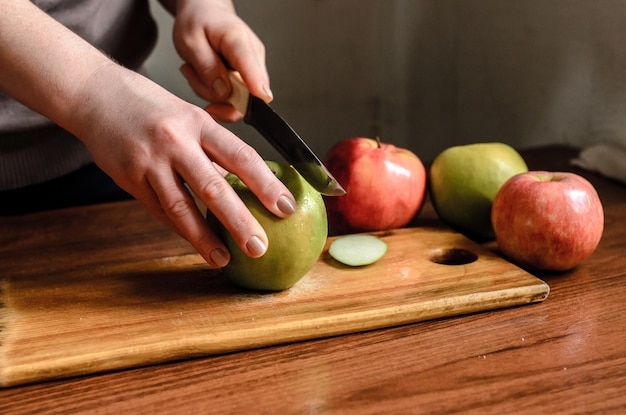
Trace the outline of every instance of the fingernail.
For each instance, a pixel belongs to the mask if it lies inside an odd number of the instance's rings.
[[[260,257],[266,252],[267,248],[260,238],[256,236],[252,236],[247,243],[246,247],[250,253],[254,257]]]
[[[273,94],[271,90],[268,85],[263,85],[263,90],[266,96],[266,102],[272,101],[273,99]]]
[[[228,92],[228,86],[224,80],[225,79],[219,78],[213,82],[212,87],[212,88],[214,92],[217,97],[222,98],[226,96]]]
[[[284,214],[287,215],[292,215],[296,210],[296,204],[293,200],[288,197],[283,195],[278,199],[277,204],[278,209]]]
[[[211,260],[215,263],[217,267],[222,268],[226,266],[228,264],[229,260],[228,256],[224,250],[220,248],[217,248],[212,251],[210,255]]]

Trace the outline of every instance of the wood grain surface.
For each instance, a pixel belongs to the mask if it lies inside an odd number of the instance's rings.
[[[178,414],[182,413],[251,414],[447,414],[456,413],[503,414],[624,414],[626,407],[626,254],[626,186],[571,166],[568,161],[577,154],[575,149],[556,146],[522,151],[531,169],[574,171],[590,179],[598,191],[605,207],[605,231],[596,253],[569,273],[534,273],[550,285],[550,296],[541,303],[419,322],[382,329],[285,344],[100,374],[24,385],[0,389],[0,413],[4,415],[25,414]],[[71,246],[63,245],[65,223],[78,215],[91,215],[91,207],[76,211],[17,217],[0,224],[0,262],[3,274],[9,272],[16,277],[42,272],[54,273],[68,266],[57,259],[62,256],[76,270],[95,263],[108,267],[123,262],[190,255],[190,246],[146,218],[150,216],[139,208],[107,211],[100,223],[91,223]],[[101,226],[105,233],[125,232],[133,245],[121,253],[110,236],[96,240],[88,235]],[[415,222],[422,227],[439,223],[428,204]],[[3,231],[7,225],[21,230],[8,236]],[[93,251],[93,243],[99,246],[97,258],[85,254]],[[38,228],[49,230],[45,235],[37,234]],[[154,308],[160,306],[155,295]]]
[[[45,270],[13,276],[8,272],[1,273],[1,302],[0,385],[4,386],[131,367],[375,329],[443,317],[542,301],[550,292],[547,284],[459,234],[440,226],[401,229],[377,234],[389,245],[387,255],[377,263],[364,267],[349,267],[332,260],[326,249],[310,273],[291,289],[274,293],[249,292],[235,287],[217,271],[209,268],[199,255],[191,254],[104,263],[100,260],[100,244],[107,238],[113,238],[119,253],[132,249],[133,239],[101,227],[91,230],[90,236],[102,242],[92,245],[93,249],[82,254],[90,259],[79,266],[61,251],[55,259],[46,259]],[[69,252],[76,243],[72,235],[81,235],[93,223],[103,223],[102,211],[129,210],[127,205],[118,204],[91,210],[90,216],[77,216],[65,222],[63,243]],[[46,256],[46,246],[38,246],[38,255]],[[45,226],[38,229],[39,235],[51,234]],[[120,254],[110,251],[109,257],[114,260]],[[38,262],[35,255],[29,262]]]

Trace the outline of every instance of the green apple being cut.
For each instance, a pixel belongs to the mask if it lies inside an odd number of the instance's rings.
[[[269,161],[267,163],[278,179],[282,181],[292,193],[297,203],[296,212],[288,218],[280,219],[267,210],[247,186],[236,175],[230,174],[225,177],[267,233],[269,243],[267,252],[260,258],[251,258],[240,249],[224,226],[208,211],[207,218],[212,228],[216,230],[231,252],[231,261],[222,270],[226,277],[236,284],[247,289],[267,291],[277,291],[290,288],[309,272],[318,259],[325,245],[328,233],[328,226],[326,210],[321,194],[305,181],[293,167]]]
[[[515,149],[503,143],[495,142],[480,143],[451,147],[440,153],[433,162],[430,169],[430,193],[434,207],[441,220],[468,236],[484,239],[494,239],[494,234],[491,222],[491,210],[493,201],[499,189],[508,179],[517,174],[527,172],[528,168],[523,158]]]

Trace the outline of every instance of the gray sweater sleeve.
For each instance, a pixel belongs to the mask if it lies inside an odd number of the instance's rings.
[[[87,151],[80,141],[41,115],[34,112],[0,91],[0,190],[8,190],[46,181],[71,172],[90,162],[91,158]],[[149,10],[148,0],[33,0],[35,4],[48,14],[119,63],[131,69],[139,70],[155,45],[158,30]]]

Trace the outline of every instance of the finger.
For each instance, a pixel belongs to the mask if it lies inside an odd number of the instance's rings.
[[[231,86],[228,80],[228,71],[223,62],[221,57],[211,48],[203,32],[199,32],[195,36],[195,40],[188,44],[190,52],[183,57],[187,62],[180,69],[194,91],[203,98],[211,102],[224,101],[231,95]]]
[[[143,191],[136,192],[135,198],[140,202],[158,219],[164,223],[173,231],[182,238],[189,238],[185,234],[171,218],[166,215],[165,211],[162,207],[156,194],[146,180],[146,183]],[[196,244],[191,244],[205,259],[209,265],[217,268],[221,268],[227,265],[230,260],[230,254],[227,249],[223,249],[218,246],[212,249],[208,249],[209,253],[207,258],[207,254],[203,253],[203,249]]]
[[[248,31],[237,36],[234,36],[229,42],[229,47],[222,52],[230,65],[241,73],[243,79],[251,94],[262,99],[267,103],[271,102],[274,97],[270,88],[270,82],[265,61],[266,57],[264,44],[260,40],[252,31]]]
[[[242,119],[244,115],[239,112],[234,106],[228,103],[216,102],[206,105],[205,109],[213,118],[219,121],[233,123]],[[207,100],[211,100],[211,93],[207,87],[202,83],[191,66],[187,64],[183,64],[180,69],[187,80],[190,86],[195,93],[202,98]]]
[[[190,64],[186,63],[179,68],[181,72],[194,92],[200,97],[214,104],[222,105],[230,110],[222,112],[229,115],[222,115],[218,112],[218,117],[220,116],[224,118],[217,118],[221,121],[232,122],[237,121],[244,116],[233,108],[235,107],[225,101],[231,96],[232,86],[229,80],[225,81],[220,78],[214,82],[212,88],[209,88],[200,78],[194,69]],[[215,99],[219,96],[224,96],[224,98]],[[222,85],[223,82],[228,84]],[[221,91],[228,91],[226,93]]]
[[[116,184],[133,196],[136,200],[140,202],[158,219],[166,224],[171,229],[181,236],[179,231],[165,214],[156,195],[145,176],[135,177],[133,181],[130,176],[125,176],[120,180],[115,180]]]
[[[265,162],[253,148],[236,137],[228,130],[217,125],[212,130],[203,132],[201,142],[204,151],[218,164],[227,170],[237,175],[250,189],[267,209],[278,217],[285,218],[290,216],[295,212],[296,204],[294,197],[284,184],[274,175]]]
[[[153,170],[148,177],[148,181],[158,201],[159,207],[155,213],[174,229],[180,235],[187,240],[210,265],[220,268],[225,266],[230,260],[230,254],[227,248],[217,235],[210,230],[203,216],[199,211],[192,197],[174,171],[163,171]],[[151,209],[154,213],[154,205],[150,203]]]
[[[180,71],[183,75],[187,81],[192,90],[200,97],[210,102],[214,95],[212,91],[202,82],[191,65],[187,63],[185,63],[180,67]]]
[[[205,110],[215,119],[222,122],[236,122],[242,119],[243,115],[233,106],[229,104],[216,103],[212,103],[205,107]]]
[[[199,151],[202,156],[198,159],[189,157],[177,167],[181,176],[196,195],[226,228],[242,251],[247,255],[256,258],[261,256],[266,252],[268,245],[267,235],[264,230],[232,188],[224,178],[221,172],[217,170],[203,153]]]
[[[213,163],[213,166],[218,172],[222,177],[226,176],[229,172],[217,164],[215,163]]]

